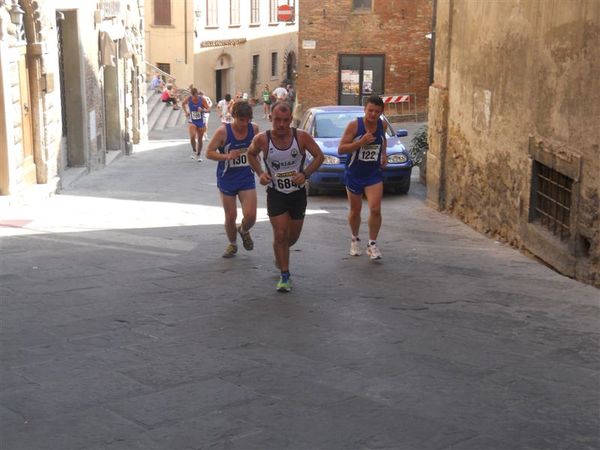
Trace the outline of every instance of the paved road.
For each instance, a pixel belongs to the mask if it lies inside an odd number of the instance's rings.
[[[0,411],[1,449],[170,450],[212,449],[303,450],[389,449],[393,450],[600,449],[600,412],[599,291],[563,276],[507,246],[484,237],[460,222],[425,206],[423,186],[415,182],[408,196],[386,196],[383,203],[384,223],[379,242],[385,258],[381,264],[347,256],[348,236],[345,199],[340,194],[311,198],[304,231],[292,255],[293,293],[276,293],[277,273],[272,264],[270,227],[266,219],[262,189],[259,196],[260,220],[253,231],[256,248],[227,261],[219,257],[225,245],[221,211],[215,187],[213,162],[197,163],[190,160],[184,130],[166,132],[137,152],[77,181],[68,190],[39,205],[0,211],[2,257],[0,262],[1,328]]]

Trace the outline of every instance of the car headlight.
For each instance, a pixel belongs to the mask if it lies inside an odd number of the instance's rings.
[[[403,163],[407,162],[408,158],[404,153],[399,153],[388,156],[388,163],[397,163],[395,164]]]
[[[340,159],[337,157],[328,155],[324,155],[324,159],[323,164],[328,165],[340,164]]]

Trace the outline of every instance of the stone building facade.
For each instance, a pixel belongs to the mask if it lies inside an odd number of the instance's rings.
[[[146,0],[146,48],[147,60],[156,68],[171,76],[179,88],[186,88],[191,84],[201,89],[213,100],[222,98],[227,92],[233,96],[236,92],[247,93],[256,97],[267,83],[272,90],[285,80],[295,78],[297,57],[298,24],[296,19],[299,10],[295,0],[188,0],[184,1]],[[278,5],[288,4],[296,13],[290,21],[279,21],[277,14]],[[150,67],[149,73],[157,70]]]
[[[479,230],[526,250],[566,275],[600,287],[600,76],[600,4],[595,0],[546,0],[489,2],[455,1],[438,2],[437,13],[435,76],[430,92],[429,129],[429,150],[427,162],[427,197],[431,205],[451,213]]]
[[[428,95],[431,40],[426,37],[432,28],[432,0],[396,0],[392,2],[380,0],[303,0],[299,28],[299,57],[297,86],[298,100],[304,109],[314,106],[332,104],[361,104],[363,97],[372,93],[383,95],[414,94],[417,105],[405,103],[396,104],[393,112],[411,114],[415,105],[420,113],[426,113]]]
[[[143,2],[136,0],[106,0],[83,2],[76,0],[0,0],[0,198],[17,200],[32,193],[50,194],[60,188],[62,176],[67,168],[78,167],[89,171],[104,167],[108,150],[126,153],[131,149],[131,144],[145,137],[145,112],[141,86],[144,81],[143,66]]]

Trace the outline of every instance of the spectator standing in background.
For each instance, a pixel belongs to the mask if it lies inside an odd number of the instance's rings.
[[[209,140],[208,135],[208,122],[210,115],[210,111],[213,105],[213,103],[211,99],[201,90],[200,89],[199,94],[199,95],[203,96],[207,103],[208,107],[208,108],[204,113],[203,120],[204,118],[205,132],[203,138],[204,142]]]
[[[220,100],[217,104],[217,109],[220,119],[221,123],[231,123],[231,117],[229,111],[229,106],[232,99],[230,94],[226,94],[224,98]]]
[[[285,101],[287,100],[288,92],[284,86],[284,83],[283,83],[273,91],[273,95],[276,97],[276,101]]]

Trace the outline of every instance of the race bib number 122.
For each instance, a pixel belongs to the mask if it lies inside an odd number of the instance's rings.
[[[370,145],[365,145],[360,148],[358,156],[359,160],[367,162],[376,162],[378,159],[380,148],[380,144],[374,144]]]

